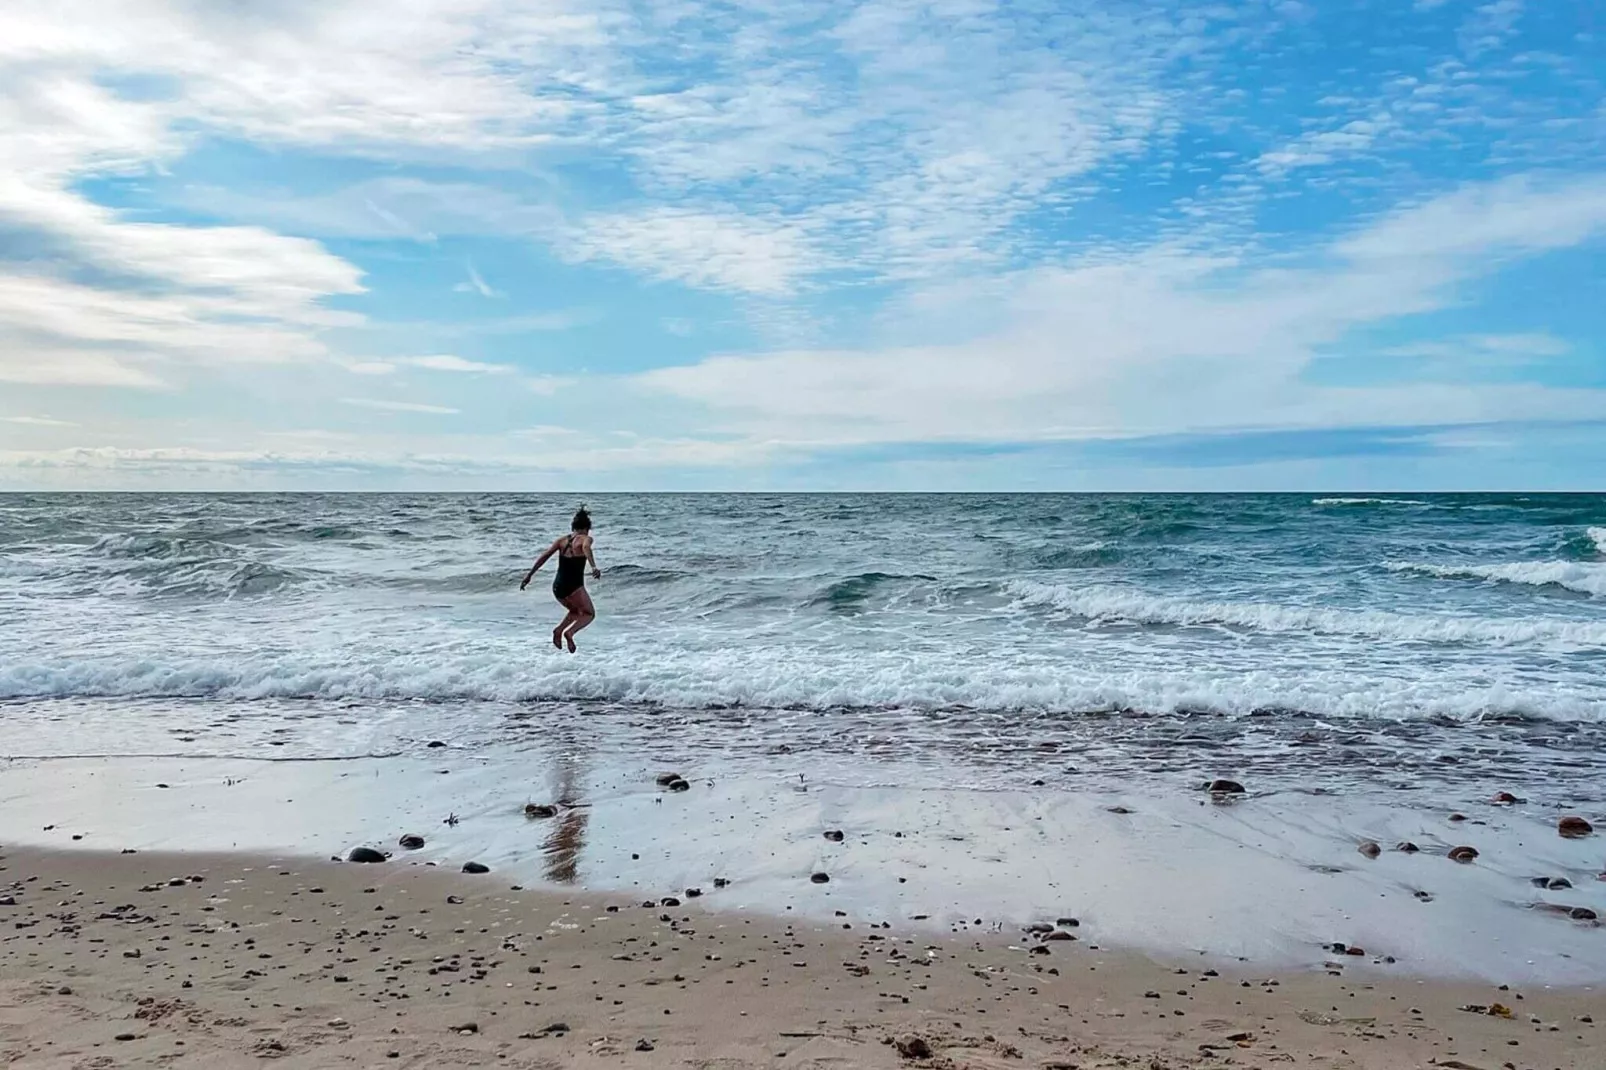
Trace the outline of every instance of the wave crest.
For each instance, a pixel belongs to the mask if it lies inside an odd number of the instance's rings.
[[[1538,643],[1575,648],[1606,647],[1606,623],[1416,615],[1270,604],[1196,601],[1151,595],[1139,591],[1105,586],[1082,588],[1014,580],[1005,587],[1021,606],[1062,610],[1091,621],[1137,625],[1222,626],[1277,633],[1301,632],[1364,636],[1407,642],[1452,643],[1480,643],[1497,646]]]
[[[1389,571],[1421,574],[1443,579],[1466,579],[1539,587],[1557,587],[1598,597],[1606,597],[1606,565],[1561,561],[1540,561],[1485,565],[1440,565],[1405,562],[1389,562],[1384,565]]]

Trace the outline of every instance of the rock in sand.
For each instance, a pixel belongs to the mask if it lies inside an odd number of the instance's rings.
[[[367,847],[356,847],[351,850],[347,857],[347,862],[358,863],[382,863],[387,861],[388,856],[380,851]]]
[[[1238,782],[1226,779],[1215,779],[1205,784],[1203,789],[1213,794],[1245,794],[1245,787]]]
[[[468,874],[485,874],[490,872],[490,868],[484,864],[476,861],[465,862],[462,868],[462,872]]]
[[[1360,853],[1369,858],[1377,858],[1381,853],[1381,848],[1376,842],[1370,841],[1364,841],[1357,848]]]
[[[425,847],[425,841],[422,836],[415,834],[407,834],[400,837],[398,842],[401,847],[408,850],[416,850]]]
[[[1476,849],[1469,846],[1458,846],[1451,849],[1448,853],[1448,857],[1452,860],[1462,864],[1470,863],[1480,856]]]
[[[1570,816],[1561,818],[1558,824],[1558,831],[1561,836],[1568,838],[1580,838],[1591,835],[1594,831],[1591,823],[1582,817]]]

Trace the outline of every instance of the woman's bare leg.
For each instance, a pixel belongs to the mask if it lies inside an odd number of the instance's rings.
[[[576,617],[575,611],[570,610],[552,633],[553,645],[562,650],[564,632],[574,621]]]
[[[573,620],[566,624],[563,636],[571,653],[576,651],[574,635],[594,621],[596,616],[594,606],[588,593],[583,588],[574,593],[565,604],[570,606]]]

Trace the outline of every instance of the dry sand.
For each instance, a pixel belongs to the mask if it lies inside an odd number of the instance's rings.
[[[257,1066],[270,1059],[292,1066],[700,1067],[1056,1067],[1061,1068],[1302,1067],[1599,1068],[1606,1062],[1596,1024],[1606,1002],[1591,991],[1520,990],[1379,978],[1360,958],[1336,955],[1331,971],[1268,978],[1165,963],[1096,947],[1094,934],[1039,943],[1016,933],[952,935],[911,922],[845,917],[832,922],[720,912],[718,891],[673,907],[601,894],[512,889],[498,873],[471,876],[396,860],[374,866],[253,857],[20,851],[0,861],[0,1061],[22,1067]],[[1509,1017],[1464,1008],[1509,1007]]]

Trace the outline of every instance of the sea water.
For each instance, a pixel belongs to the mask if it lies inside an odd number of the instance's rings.
[[[567,528],[572,499],[513,495],[0,495],[0,694],[11,751],[117,752],[137,737],[161,751],[217,745],[221,723],[234,750],[275,742],[302,755],[389,752],[420,736],[461,735],[494,747],[499,724],[545,707],[673,715],[683,730],[732,748],[804,744],[974,760],[980,777],[1039,762],[1022,744],[1060,741],[1098,751],[1097,767],[1126,776],[1155,748],[1243,746],[1284,750],[1275,768],[1333,765],[1330,748],[1311,756],[1303,738],[1338,739],[1387,769],[1454,755],[1477,767],[1487,747],[1509,742],[1543,775],[1597,754],[1606,729],[1606,496],[1592,495],[1020,495],[615,495],[591,499],[601,580],[590,583],[600,615],[573,656],[550,645],[559,616],[544,574],[523,594],[517,584],[529,561]]]

